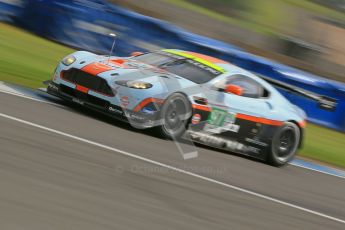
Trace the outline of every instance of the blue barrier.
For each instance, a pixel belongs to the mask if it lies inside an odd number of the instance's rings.
[[[5,0],[0,0],[0,21],[4,22],[13,23],[15,18],[19,16],[17,15],[21,15],[21,14],[24,9],[25,3],[21,1],[15,0],[9,0],[3,1]]]
[[[165,48],[176,48],[199,52],[218,57],[255,73],[299,87],[337,100],[337,106],[335,111],[329,111],[320,109],[315,101],[280,90],[288,99],[305,110],[309,118],[309,121],[345,132],[345,84],[321,78],[245,52],[237,47],[209,38],[190,33],[166,22],[139,14],[108,3],[103,0],[96,0],[92,1],[86,0],[47,0],[43,1],[29,0],[23,2],[25,9],[23,11],[23,4],[20,8],[0,3],[0,12],[12,12],[4,19],[0,16],[0,20],[5,20],[13,23],[39,35],[76,48],[101,53],[107,53],[112,42],[108,34],[114,31],[118,36],[115,54],[123,57],[134,51],[144,51]]]
[[[76,47],[103,53],[108,51],[111,44],[111,39],[105,35],[111,32],[115,32],[119,35],[117,42],[117,55],[126,55],[133,51],[144,51],[153,48],[173,47],[177,48],[196,47],[209,47],[231,51],[240,49],[234,46],[212,39],[192,34],[176,27],[172,25],[153,18],[148,17],[108,4],[104,0],[92,1],[81,1],[51,0],[39,1],[29,0],[25,11],[21,16],[17,24],[25,28],[42,36]]]

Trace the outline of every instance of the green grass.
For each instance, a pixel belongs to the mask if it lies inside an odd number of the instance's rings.
[[[345,134],[340,132],[336,132],[336,131],[311,124],[308,124],[306,130],[306,136],[303,149],[299,153],[300,156],[309,158],[315,160],[338,166],[338,167],[345,168]]]
[[[295,7],[305,10],[314,14],[345,22],[345,14],[337,11],[306,0],[243,0],[243,5],[250,6],[251,10],[247,12],[241,12],[242,16],[241,18],[233,17],[220,13],[216,11],[188,1],[189,0],[161,0],[188,10],[202,14],[208,17],[216,19],[220,21],[259,33],[271,35],[276,35],[282,33],[286,33],[286,31],[292,29],[295,25],[296,21],[291,19],[291,10]],[[227,0],[219,0],[216,2],[224,2],[226,5]]]
[[[345,14],[339,11],[332,9],[326,7],[312,2],[307,0],[279,0],[290,4],[290,5],[298,7],[309,11],[315,13],[320,16],[323,16],[331,18],[335,20],[339,20],[345,22]]]
[[[57,64],[62,58],[73,51],[73,50],[30,34],[8,25],[0,23],[0,80],[11,82],[35,88],[42,86],[42,81],[50,79],[50,76]]]
[[[232,25],[236,25],[247,29],[252,30],[255,32],[262,33],[270,34],[274,33],[274,31],[267,27],[258,25],[259,24],[248,21],[245,21],[241,19],[237,18],[230,17],[204,7],[196,4],[191,3],[185,0],[162,0],[164,1],[182,8],[202,14],[208,17],[212,18],[228,23]]]
[[[43,39],[11,26],[0,23],[0,81],[10,82],[33,88],[42,87],[42,81],[49,79],[57,63],[65,56],[73,51],[73,50],[52,42]],[[301,156],[345,168],[345,134],[341,133],[314,125],[308,124],[306,132],[306,138],[303,149],[299,153]]]

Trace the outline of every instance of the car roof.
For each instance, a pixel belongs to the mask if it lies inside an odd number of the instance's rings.
[[[265,88],[272,90],[273,88],[271,85],[261,78],[250,72],[242,68],[232,64],[229,62],[210,56],[204,54],[176,49],[166,49],[161,51],[166,52],[174,54],[183,57],[192,59],[210,67],[219,71],[222,73],[226,73],[233,74],[237,73],[244,74],[248,77],[249,77],[257,81],[262,84]]]
[[[162,51],[174,54],[183,57],[192,59],[205,65],[221,72],[222,73],[228,72],[229,69],[232,69],[233,65],[226,61],[213,57],[203,54],[194,52],[181,50],[175,49],[164,49],[166,50],[162,50]]]

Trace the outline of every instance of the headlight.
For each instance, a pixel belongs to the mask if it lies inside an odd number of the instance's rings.
[[[147,89],[152,87],[152,84],[146,82],[138,81],[116,81],[115,83],[119,85],[124,86],[131,88],[140,89]]]
[[[76,58],[74,56],[70,55],[66,57],[62,60],[62,63],[67,66],[71,65],[72,64],[76,61]]]
[[[129,81],[131,82],[127,82],[127,86],[131,88],[141,89],[145,89],[150,88],[153,86],[149,83],[137,81]]]

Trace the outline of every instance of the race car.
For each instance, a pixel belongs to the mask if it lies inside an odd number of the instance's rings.
[[[79,51],[65,57],[58,65],[50,81],[46,81],[48,93],[128,122],[136,128],[151,128],[163,136],[177,140],[181,138],[188,138],[194,142],[254,157],[265,161],[275,166],[282,166],[291,160],[302,145],[306,116],[303,110],[292,104],[271,84],[300,93],[305,93],[283,84],[265,79],[220,59],[198,53],[172,49],[167,49],[145,53],[135,52],[129,57],[122,57],[99,55],[84,51]]]

